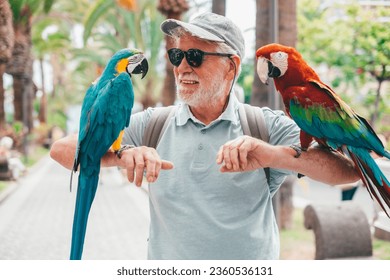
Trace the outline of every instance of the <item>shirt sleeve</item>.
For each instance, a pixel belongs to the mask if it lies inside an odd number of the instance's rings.
[[[124,144],[137,146],[141,146],[143,141],[142,141],[146,126],[149,121],[152,114],[154,110],[154,108],[149,108],[145,110],[144,111],[133,114],[131,117],[129,126],[124,130],[124,134],[122,142]]]
[[[269,133],[269,143],[273,145],[278,145],[289,146],[293,144],[299,145],[300,141],[299,139],[300,133],[300,129],[294,121],[286,115],[283,111],[277,110],[272,110],[269,108],[263,108],[264,115],[267,126]],[[275,193],[276,191],[283,182],[288,175],[293,175],[297,176],[298,174],[294,171],[283,169],[276,169],[270,168],[270,189],[271,193]]]

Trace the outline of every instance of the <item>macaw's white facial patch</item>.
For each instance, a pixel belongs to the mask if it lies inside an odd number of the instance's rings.
[[[280,76],[283,76],[287,70],[288,66],[288,54],[284,52],[278,51],[280,52],[273,53],[272,52],[270,56],[272,64],[279,69],[281,73]]]

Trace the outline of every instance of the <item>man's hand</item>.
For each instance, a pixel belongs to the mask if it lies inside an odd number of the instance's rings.
[[[118,166],[123,168],[127,170],[127,177],[130,182],[134,182],[136,186],[141,186],[144,175],[145,171],[145,176],[148,182],[151,183],[155,182],[159,176],[160,170],[168,170],[173,168],[173,163],[168,161],[162,160],[154,148],[150,148],[145,146],[140,146],[142,147],[137,147],[123,151],[119,160]]]
[[[270,145],[258,139],[252,137],[246,136],[242,136],[238,138],[230,141],[229,141],[222,146],[217,154],[217,164],[222,164],[221,168],[221,172],[230,172],[249,171],[254,170],[260,168],[268,167],[272,159],[272,152],[273,146]]]

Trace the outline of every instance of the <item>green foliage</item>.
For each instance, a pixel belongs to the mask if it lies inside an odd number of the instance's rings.
[[[32,30],[32,38],[33,52],[38,58],[42,58],[46,55],[57,53],[61,55],[64,55],[65,50],[69,48],[70,42],[70,35],[71,31],[68,24],[62,20],[57,18],[44,17],[39,20],[34,24],[34,28]],[[52,32],[49,32],[51,28]]]
[[[389,241],[380,240],[375,238],[374,238],[373,242],[373,246],[374,256],[378,258],[379,259],[386,260],[390,260],[390,250]]]
[[[8,184],[8,182],[0,181],[0,192],[6,188]]]
[[[252,92],[253,76],[253,63],[247,62],[242,63],[242,68],[241,73],[237,80],[237,84],[241,86],[243,88],[245,96],[245,102],[248,103],[250,102],[251,92]]]
[[[365,9],[356,1],[344,1],[340,4],[316,0],[298,0],[298,42],[297,47],[305,59],[315,68],[325,65],[329,72],[325,74],[332,81],[329,82],[344,99],[350,97],[352,107],[358,107],[364,104],[370,106],[366,109],[373,116],[376,111],[380,116],[383,107],[378,107],[377,104],[388,103],[388,95],[379,92],[379,83],[390,80],[390,45],[388,37],[390,9],[386,8]],[[387,22],[382,20],[387,17]],[[325,76],[323,71],[320,75]],[[372,94],[373,90],[377,93]]]
[[[115,3],[114,0],[100,0],[95,3],[95,5],[91,6],[90,10],[87,13],[86,19],[84,23],[84,32],[83,37],[84,43],[85,45],[88,38],[89,38],[92,32],[92,28],[96,25],[97,21],[103,17],[110,9],[111,7],[115,7]]]
[[[376,79],[379,80],[390,80],[390,52],[389,31],[389,23],[379,20],[382,18],[390,19],[390,9],[380,8],[373,10],[359,10],[359,15],[357,15],[355,11],[350,13],[348,18],[352,18],[355,16],[356,21],[354,21],[355,37],[355,52],[353,58],[358,68],[364,70],[360,73],[368,73]]]
[[[43,1],[43,11],[46,13],[48,13],[53,5],[55,1],[56,0],[45,0],[47,1]]]
[[[12,128],[15,134],[19,135],[23,133],[23,127],[24,127],[22,122],[20,121],[14,121],[12,125]]]
[[[26,17],[25,10],[28,6],[29,12],[33,15],[41,12],[46,13],[48,13],[52,7],[55,1],[56,0],[11,0],[13,1],[9,1],[13,14],[13,18],[14,22],[21,23],[27,22],[30,18]]]
[[[13,20],[17,22],[21,19],[21,16],[22,8],[24,4],[25,0],[13,0],[10,4],[13,14]]]
[[[66,130],[67,121],[67,117],[66,113],[67,103],[65,103],[61,97],[57,97],[51,99],[48,105],[47,123],[48,127],[59,126],[62,130]]]

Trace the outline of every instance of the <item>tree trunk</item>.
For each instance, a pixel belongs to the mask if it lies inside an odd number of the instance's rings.
[[[55,98],[59,92],[64,86],[65,81],[63,68],[61,64],[60,60],[57,54],[52,54],[50,57],[50,63],[52,67],[52,81],[53,89],[51,94],[51,98]]]
[[[279,228],[284,229],[291,229],[293,225],[293,212],[294,208],[293,203],[293,187],[297,179],[297,177],[292,175],[290,177],[289,175],[281,186],[279,192],[279,197],[280,201],[279,206],[280,204],[279,215]]]
[[[375,129],[375,124],[378,118],[379,106],[380,101],[381,97],[381,88],[383,80],[377,79],[378,83],[378,84],[375,101],[374,106],[374,110],[371,116],[370,121],[371,126]]]
[[[14,106],[14,118],[13,116],[14,121],[18,121],[23,122],[24,118],[23,117],[23,99],[24,79],[19,76],[14,75],[16,76],[13,76],[13,92],[14,100],[13,98]]]
[[[16,120],[23,121],[24,125],[31,131],[33,122],[32,119],[32,102],[33,98],[32,89],[32,61],[33,61],[31,53],[31,13],[27,5],[23,10],[26,20],[19,23],[14,23],[15,39],[12,56],[12,60],[7,63],[6,70],[7,73],[13,76],[14,100],[14,119]]]
[[[45,87],[45,76],[43,66],[43,61],[42,57],[39,61],[40,65],[41,79],[42,83],[41,88],[42,95],[40,101],[40,105],[38,117],[40,123],[46,123],[47,121],[47,97]]]
[[[213,0],[212,3],[212,12],[218,14],[225,16],[226,14],[226,0]]]
[[[287,1],[279,1],[279,6],[278,10],[279,14],[279,42],[282,44],[294,47],[296,46],[297,38],[297,23],[296,0],[291,0]],[[296,180],[296,177],[291,177],[290,175],[282,185],[279,191],[280,193],[280,229],[291,229],[293,222],[293,209],[294,209],[292,200],[293,198],[293,186]],[[279,99],[280,109],[284,109],[284,106],[280,94],[276,93]]]
[[[13,80],[14,102],[14,120],[23,122],[29,132],[31,132],[33,125],[33,98],[34,100],[33,91],[33,86],[32,79],[31,75],[27,74],[26,76],[18,75],[13,75]],[[30,73],[32,73],[32,67],[30,67]],[[28,61],[25,63],[29,63]]]
[[[166,56],[165,77],[161,95],[161,101],[163,106],[168,106],[174,104],[176,97],[176,89],[175,80],[173,72],[173,67],[169,61]],[[157,9],[164,15],[169,19],[181,20],[181,16],[189,9],[188,1],[184,0],[159,0],[158,3]],[[169,36],[165,36],[166,50],[168,50],[173,47],[173,40]]]
[[[297,11],[296,0],[291,0],[287,1],[279,1],[279,43],[290,46],[295,48],[297,41]]]
[[[270,9],[269,0],[256,0],[256,35],[255,45],[257,49],[262,46],[271,42],[270,40],[271,34],[270,35],[269,17],[269,13]],[[261,107],[265,106],[269,106],[268,101],[268,87],[261,82],[256,71],[254,73],[254,78],[252,86],[252,92],[250,102],[252,105]],[[254,57],[255,63],[254,65],[256,66],[256,57]]]
[[[5,110],[5,104],[4,106],[5,100],[5,91],[3,85],[3,75],[5,72],[5,64],[1,64],[0,62],[0,132],[2,127],[3,128],[4,128],[6,123]],[[1,138],[1,134],[0,136]]]
[[[14,32],[12,22],[12,13],[9,2],[5,0],[0,0],[0,127],[4,127],[6,122],[5,115],[5,110],[4,105],[5,95],[4,97],[5,92],[3,82],[3,75],[5,72],[6,63],[8,62],[11,57],[14,44]]]
[[[162,90],[162,95],[161,99],[163,107],[164,106],[168,106],[174,104],[176,97],[176,89],[175,78],[173,72],[173,66],[168,59],[166,53],[166,62],[164,84]],[[173,39],[165,34],[166,51],[173,47]]]
[[[173,66],[168,59],[166,53],[166,62],[164,84],[162,90],[162,105],[165,106],[173,105],[176,99],[176,89],[175,78],[173,72]],[[173,47],[173,42],[174,42],[172,38],[166,35],[165,36],[166,50],[168,50]],[[180,20],[181,16],[181,14],[175,13],[171,13],[167,15],[167,18]]]

